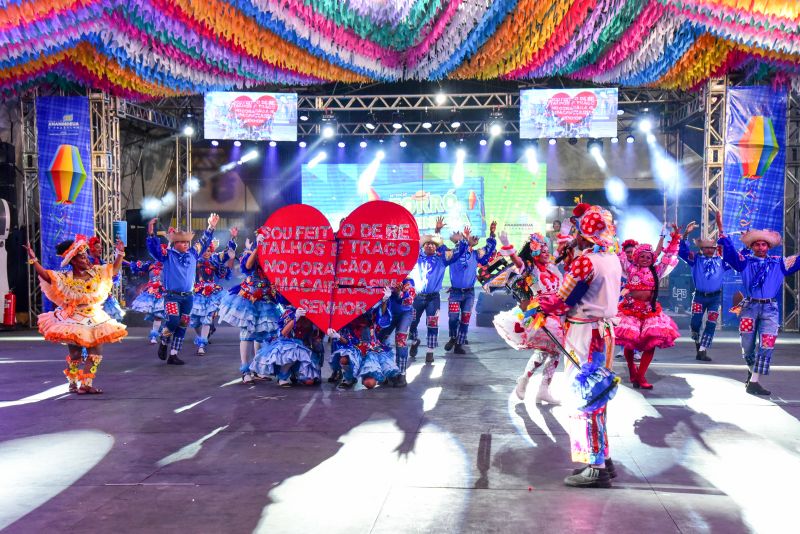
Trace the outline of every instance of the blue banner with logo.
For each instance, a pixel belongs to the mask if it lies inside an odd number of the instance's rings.
[[[91,129],[88,97],[73,97],[53,96],[36,98],[36,102],[41,228],[41,264],[47,269],[60,269],[61,258],[56,255],[56,245],[64,240],[73,239],[76,234],[90,236],[94,234],[93,184],[91,170]],[[45,298],[45,309],[51,308]]]
[[[726,105],[726,138],[724,168],[723,222],[725,231],[740,250],[743,246],[740,240],[741,233],[749,229],[768,229],[783,233],[784,221],[784,195],[785,149],[787,91],[759,86],[757,87],[729,87]],[[723,320],[725,324],[737,324],[737,317],[729,311],[734,293],[741,290],[741,277],[731,270],[723,285]],[[782,246],[770,250],[771,255],[782,255]],[[780,292],[777,296],[780,305]]]

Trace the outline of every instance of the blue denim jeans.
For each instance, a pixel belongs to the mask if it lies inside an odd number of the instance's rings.
[[[721,297],[721,293],[711,296],[707,296],[701,295],[695,292],[692,302],[691,331],[692,338],[703,348],[709,348],[712,343],[720,313]],[[701,327],[705,315],[706,322],[701,334]]]
[[[448,302],[449,332],[450,338],[455,338],[457,344],[463,344],[466,340],[466,338],[474,301],[474,288],[468,288],[464,289],[456,288],[451,288],[449,294]]]
[[[378,335],[378,338],[383,344],[394,330],[395,336],[395,347],[396,363],[400,370],[401,374],[405,374],[407,368],[408,356],[408,352],[407,341],[409,329],[412,321],[413,310],[407,310],[405,311],[393,313],[391,322],[388,327],[381,330]]]
[[[418,294],[413,301],[413,315],[409,333],[409,339],[414,340],[418,339],[418,326],[424,313],[426,314],[427,334],[427,346],[430,350],[436,348],[438,344],[438,327],[440,303],[440,295],[437,293]]]
[[[749,302],[743,306],[739,319],[739,329],[743,356],[753,373],[765,375],[769,374],[769,368],[779,328],[779,311],[776,303],[763,303]]]
[[[172,339],[171,350],[180,351],[186,333],[186,329],[189,324],[191,311],[193,304],[193,294],[181,295],[167,292],[165,295],[165,313],[166,317],[162,327],[162,343],[166,344],[166,341],[171,335]]]

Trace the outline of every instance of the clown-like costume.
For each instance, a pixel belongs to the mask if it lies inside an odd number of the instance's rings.
[[[544,330],[537,327],[531,313],[526,314],[530,300],[520,302],[518,306],[509,311],[498,313],[493,320],[494,326],[503,339],[515,350],[535,350],[526,365],[524,373],[517,379],[516,395],[520,400],[524,400],[528,383],[534,372],[541,367],[543,376],[536,398],[537,402],[559,403],[550,392],[550,385],[559,362],[559,350]],[[518,255],[503,231],[500,236],[502,245],[500,255],[511,257],[518,273],[524,276],[523,281],[527,285],[532,300],[542,297],[555,295],[562,282],[562,274],[550,261],[549,247],[546,239],[540,233],[534,233]],[[545,327],[563,344],[563,328],[561,319],[557,316],[551,315],[545,318]]]
[[[652,389],[652,385],[646,381],[646,372],[653,358],[655,348],[670,348],[679,336],[678,328],[672,319],[664,313],[657,299],[659,280],[668,275],[678,263],[677,252],[680,235],[677,231],[673,233],[671,241],[658,262],[654,264],[655,254],[651,246],[647,244],[639,244],[632,254],[632,261],[621,251],[618,256],[623,271],[627,279],[625,286],[626,293],[619,305],[619,323],[615,328],[616,343],[624,348],[624,353],[630,375],[630,380],[635,388]],[[634,350],[642,351],[641,359],[638,367],[634,361]]]
[[[415,269],[411,276],[417,276],[417,284],[418,290],[413,301],[413,312],[411,324],[409,330],[409,339],[411,343],[410,354],[413,359],[416,355],[420,340],[418,336],[418,326],[424,313],[426,317],[427,334],[426,339],[427,350],[426,357],[426,363],[432,363],[434,359],[434,350],[438,345],[440,298],[440,293],[446,268],[461,257],[467,249],[467,242],[463,239],[453,251],[449,250],[442,242],[438,232],[443,224],[440,220],[437,224],[437,235],[424,235],[420,242],[420,250]]]
[[[57,306],[56,310],[38,315],[38,328],[46,340],[56,343],[68,344],[69,354],[64,373],[68,380],[70,392],[80,393],[102,393],[92,385],[97,369],[102,359],[101,348],[103,344],[120,341],[127,335],[126,327],[108,315],[103,306],[113,285],[113,279],[119,272],[124,252],[121,242],[117,244],[115,262],[102,265],[92,265],[87,254],[88,245],[86,237],[79,234],[74,240],[60,243],[56,251],[63,257],[61,268],[72,267],[66,271],[45,270],[38,262],[32,250],[28,246],[29,263],[33,264],[39,277],[43,294]],[[83,360],[83,349],[88,353],[83,370],[79,368]]]
[[[208,335],[215,316],[218,312],[223,295],[223,287],[216,282],[220,280],[230,280],[232,272],[229,263],[234,259],[236,246],[235,240],[231,239],[225,252],[221,254],[216,254],[217,240],[212,241],[203,257],[197,262],[195,283],[193,290],[194,294],[192,309],[190,315],[190,326],[196,330],[195,344],[199,355],[205,354],[205,349],[208,344]]]
[[[324,348],[322,342],[323,334],[305,317],[305,310],[287,307],[280,318],[280,336],[269,344],[264,345],[259,349],[250,365],[251,372],[258,376],[278,375],[278,385],[289,388],[294,382],[304,385],[312,385],[319,384],[321,379],[321,365],[324,354]]]
[[[399,375],[393,378],[392,383],[393,387],[403,387],[407,385],[405,375],[408,363],[408,349],[407,345],[408,331],[413,317],[413,304],[416,294],[412,278],[406,278],[395,288],[386,288],[385,299],[385,311],[388,315],[388,324],[378,332],[378,338],[380,342],[385,343],[389,336],[394,332],[395,352],[395,361],[400,371]]]
[[[615,228],[610,212],[597,206],[579,204],[573,212],[578,219],[576,226],[579,232],[576,242],[582,253],[576,256],[567,267],[562,283],[555,294],[540,296],[539,303],[546,314],[565,315],[565,347],[583,364],[589,361],[590,354],[598,352],[605,355],[605,367],[610,368],[613,361],[614,333],[612,322],[616,315],[620,292],[621,267],[616,255],[610,251],[614,241]],[[614,466],[610,459],[606,421],[607,404],[590,413],[576,409],[570,418],[570,435],[573,461],[589,464],[565,479],[567,485],[581,487],[609,487],[615,474]],[[574,365],[567,363],[566,374],[568,383],[574,381],[578,371]],[[577,404],[577,399],[566,397],[565,401]]]
[[[103,306],[104,311],[112,318],[121,323],[125,314],[117,298],[110,292]],[[88,239],[88,256],[92,265],[104,265],[106,262],[102,259],[101,252],[101,244],[100,240],[96,235]],[[120,276],[118,272],[114,278],[112,287],[119,287],[120,283]]]
[[[220,320],[238,328],[240,332],[240,369],[243,383],[250,383],[254,378],[269,379],[269,377],[260,375],[253,376],[250,365],[256,351],[264,344],[275,340],[279,333],[279,325],[282,309],[279,303],[279,296],[264,274],[257,260],[257,253],[247,246],[240,262],[241,271],[246,276],[239,286],[231,288],[230,293],[222,299],[219,312]],[[262,246],[264,235],[259,233],[258,244]]]
[[[135,274],[147,273],[148,281],[131,304],[131,310],[145,314],[145,321],[152,321],[152,329],[149,335],[150,343],[155,345],[158,339],[160,326],[165,316],[164,307],[164,289],[161,279],[163,264],[157,261],[151,261],[145,262],[138,261],[130,263],[131,272]],[[162,251],[166,253],[167,245],[162,243]]]
[[[454,350],[454,354],[466,354],[463,346],[467,341],[467,335],[474,302],[474,287],[477,280],[477,270],[479,264],[483,265],[491,258],[496,247],[496,242],[494,234],[496,223],[492,222],[490,229],[490,237],[486,239],[485,247],[475,248],[478,242],[478,238],[473,236],[457,234],[452,238],[461,248],[466,245],[466,249],[457,260],[452,262],[449,267],[451,286],[448,299],[449,333],[450,338],[445,347],[446,351]],[[460,243],[461,240],[466,241],[465,245]]]
[[[380,311],[384,304],[380,304],[375,308],[360,316],[338,331],[329,328],[327,334],[334,341],[329,362],[335,377],[342,377],[337,388],[346,389],[353,387],[359,377],[366,388],[371,389],[377,385],[392,380],[400,375],[400,369],[396,364],[390,348],[379,341],[377,336],[381,326],[388,326],[391,319],[387,313]]]
[[[698,254],[690,250],[688,239],[682,239],[680,243],[678,255],[691,269],[693,281],[695,289],[693,294],[691,306],[691,336],[696,346],[696,359],[702,361],[712,361],[707,355],[707,350],[711,346],[720,314],[722,295],[722,286],[725,272],[731,268],[716,252],[717,246],[715,241],[711,239],[696,239],[695,243],[702,252]],[[705,327],[700,331],[705,317]],[[710,255],[705,254],[710,251]]]
[[[760,377],[769,374],[771,360],[780,324],[779,310],[776,298],[781,290],[784,277],[791,275],[800,270],[800,263],[797,255],[786,257],[768,255],[768,250],[781,245],[781,236],[777,232],[766,230],[749,230],[742,234],[740,241],[754,253],[744,256],[736,250],[730,238],[724,234],[718,217],[720,236],[718,244],[722,246],[724,260],[736,271],[741,273],[743,286],[742,291],[744,295],[739,316],[739,330],[743,355],[748,367],[746,392],[756,395],[771,395],[770,391],[761,386]]]

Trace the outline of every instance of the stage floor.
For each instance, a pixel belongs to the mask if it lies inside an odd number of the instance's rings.
[[[132,328],[128,340],[107,349],[97,382],[106,394],[80,397],[68,394],[61,374],[66,348],[43,342],[34,330],[0,334],[0,527],[10,532],[181,532],[346,533],[395,532],[645,532],[796,532],[796,492],[792,481],[800,480],[800,336],[780,336],[771,375],[763,383],[774,392],[769,400],[746,395],[743,384],[745,373],[734,332],[721,332],[711,353],[713,364],[696,362],[691,341],[683,338],[675,348],[657,352],[649,377],[656,389],[647,393],[624,386],[608,408],[611,451],[620,472],[612,489],[571,489],[561,482],[571,469],[566,410],[533,404],[539,377],[530,381],[528,401],[518,402],[512,390],[529,354],[508,349],[490,328],[474,328],[467,356],[442,356],[440,348],[434,365],[423,364],[424,354],[410,367],[408,388],[340,391],[326,382],[321,387],[281,389],[274,382],[243,386],[238,375],[238,334],[232,328],[220,328],[205,357],[194,356],[191,333],[184,350],[185,367],[166,366],[147,343],[145,328]],[[618,359],[615,368],[623,375],[624,364]]]

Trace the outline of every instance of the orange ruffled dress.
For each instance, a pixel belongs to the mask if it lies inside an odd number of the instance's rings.
[[[39,278],[43,293],[58,306],[53,312],[42,313],[38,317],[39,330],[46,340],[57,343],[73,344],[88,348],[106,343],[119,341],[127,335],[126,326],[111,318],[103,309],[103,305],[111,290],[113,283],[113,263],[94,266],[90,271],[91,277],[85,280],[73,278],[73,271],[47,271],[53,283],[48,283]]]

